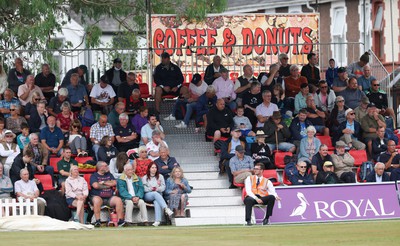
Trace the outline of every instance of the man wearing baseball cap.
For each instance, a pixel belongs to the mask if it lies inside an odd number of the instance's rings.
[[[338,77],[333,80],[332,88],[336,95],[339,95],[341,91],[345,90],[347,86],[348,80],[348,75],[346,71],[346,68],[342,67],[341,67],[339,68],[338,69]]]
[[[113,61],[113,65],[110,69],[106,71],[105,75],[106,75],[110,84],[113,88],[116,93],[118,90],[118,88],[121,84],[122,83],[127,81],[127,74],[122,68],[122,60],[119,58],[115,58]]]
[[[230,180],[229,180],[232,184],[229,188],[235,188],[237,187],[233,186],[233,180],[237,183],[243,184],[245,180],[248,176],[251,176],[253,171],[254,165],[253,160],[250,156],[246,155],[245,154],[245,150],[243,146],[242,145],[238,145],[235,149],[235,156],[230,159],[229,164],[230,169],[231,173],[227,172]]]
[[[317,176],[316,177],[316,184],[334,184],[339,183],[341,182],[337,176],[334,172],[334,166],[332,162],[330,161],[325,161],[323,165],[323,171],[318,172]]]

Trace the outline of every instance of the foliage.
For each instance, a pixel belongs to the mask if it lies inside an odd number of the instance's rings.
[[[52,46],[53,39],[56,32],[61,32],[63,26],[69,22],[73,16],[78,16],[85,29],[84,43],[86,48],[96,47],[100,44],[99,40],[102,33],[97,23],[104,17],[110,17],[116,20],[119,24],[121,31],[128,34],[141,32],[145,32],[147,9],[146,0],[14,0],[10,1],[4,0],[0,0],[0,50],[27,49],[43,49]],[[152,14],[176,14],[189,20],[200,20],[204,18],[207,13],[217,13],[222,11],[226,5],[226,0],[148,0],[151,4]],[[63,48],[69,44],[64,44],[64,47],[56,47]]]

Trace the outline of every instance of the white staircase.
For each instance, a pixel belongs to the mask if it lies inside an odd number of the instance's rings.
[[[193,188],[192,192],[189,196],[189,204],[186,208],[190,210],[190,217],[184,218],[176,218],[175,221],[176,226],[209,225],[224,224],[244,224],[244,207],[241,198],[241,189],[227,189],[230,185],[226,174],[220,176],[218,165],[219,157],[215,156],[213,152],[213,144],[209,142],[205,142],[204,129],[202,127],[199,133],[195,133],[193,120],[191,120],[188,128],[184,129],[178,129],[173,126],[181,121],[165,121],[161,119],[169,114],[168,110],[164,111],[166,108],[171,109],[172,102],[166,101],[164,105],[160,116],[162,125],[165,131],[167,138],[166,140],[170,148],[171,156],[176,157],[178,162],[184,170],[184,176],[188,179],[189,183]]]

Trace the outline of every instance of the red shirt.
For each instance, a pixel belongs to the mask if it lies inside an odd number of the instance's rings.
[[[136,175],[140,176],[138,177],[143,177],[147,172],[148,166],[152,161],[150,159],[142,160],[136,159],[136,164],[137,162],[136,169]]]
[[[72,121],[70,117],[71,114],[73,114],[72,111],[69,116],[66,118],[61,114],[63,113],[59,113],[56,118],[59,122],[60,120],[60,127],[63,131],[64,130],[68,131],[71,123]],[[74,114],[74,120],[76,118]]]

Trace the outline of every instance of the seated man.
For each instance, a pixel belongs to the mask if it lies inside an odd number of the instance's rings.
[[[218,99],[223,99],[225,103],[231,110],[235,110],[237,105],[236,104],[235,100],[236,98],[236,94],[234,90],[234,86],[233,81],[229,79],[229,72],[226,68],[222,68],[221,70],[220,68],[221,76],[214,81],[212,85],[215,87],[216,91],[216,95]]]
[[[286,152],[290,152],[295,153],[296,149],[295,145],[289,142],[291,136],[290,131],[286,124],[282,122],[281,115],[280,111],[274,111],[272,115],[269,119],[264,125],[263,130],[266,136],[267,135],[266,139],[266,143],[267,143],[271,151],[276,150],[280,150]],[[277,144],[278,141],[278,146]]]
[[[57,117],[58,114],[62,112],[61,108],[61,104],[62,106],[63,102],[68,101],[68,90],[65,88],[60,88],[57,93],[57,96],[50,99],[47,108],[49,114],[55,117]]]
[[[20,179],[20,170],[26,168],[28,168],[27,169],[29,173],[29,179],[34,179],[34,172],[31,163],[34,157],[34,153],[30,150],[29,149],[25,149],[21,154],[16,157],[10,171],[10,178],[13,184]],[[38,184],[41,182],[39,181],[36,183]]]
[[[390,172],[390,181],[400,180],[400,155],[396,149],[396,145],[394,141],[389,139],[387,147],[387,151],[380,154],[378,158],[378,162],[381,162],[385,164],[385,170],[386,172]]]
[[[338,77],[333,80],[332,88],[336,95],[340,95],[341,92],[347,88],[349,77],[348,79],[348,75],[346,71],[346,68],[342,67],[341,67],[339,68],[338,69]]]
[[[332,162],[330,161],[325,161],[323,164],[323,170],[318,172],[318,173],[316,177],[316,184],[335,184],[340,183],[340,181],[336,174],[334,172],[334,166]]]
[[[57,162],[57,168],[59,173],[58,178],[58,187],[61,187],[61,192],[64,196],[65,190],[65,183],[66,179],[70,176],[70,171],[71,165],[75,165],[78,166],[78,162],[72,158],[71,159],[72,152],[70,148],[71,147],[65,146],[63,148],[62,158],[61,160]]]
[[[18,99],[14,98],[14,93],[10,88],[6,88],[3,95],[4,96],[4,100],[0,100],[0,113],[3,114],[4,118],[8,118],[11,115],[10,108],[11,105],[20,105],[20,103]]]
[[[155,68],[154,75],[154,82],[156,83],[155,94],[155,108],[157,113],[161,112],[160,111],[160,106],[162,99],[162,95],[169,95],[180,96],[188,99],[188,88],[185,86],[181,86],[184,82],[184,78],[180,68],[176,65],[172,63],[170,59],[170,55],[166,52],[161,54],[161,63]]]
[[[36,92],[38,92],[40,96],[41,99],[45,100],[45,98],[40,88],[34,84],[34,76],[32,75],[28,75],[26,80],[25,84],[20,85],[18,88],[18,97],[22,106],[25,106],[28,102],[32,102],[33,93]]]
[[[373,160],[377,161],[377,159],[381,153],[387,151],[387,146],[389,139],[385,138],[385,127],[381,126],[376,129],[377,138],[373,139],[372,142],[372,156]]]
[[[243,184],[245,180],[248,176],[252,175],[252,171],[254,167],[253,159],[249,156],[245,155],[245,150],[242,145],[238,145],[235,149],[235,156],[230,159],[229,164],[229,168],[226,164],[226,169],[231,185],[229,188],[235,188],[237,187],[233,185],[233,180],[234,182],[239,184]]]
[[[3,142],[0,142],[0,163],[4,163],[5,170],[4,170],[6,175],[9,176],[9,170],[10,170],[16,156],[20,154],[20,149],[16,143],[14,141],[15,137],[16,137],[14,133],[10,130],[6,130],[4,133],[4,138]]]
[[[311,161],[312,173],[314,176],[315,177],[317,176],[319,172],[323,171],[323,166],[326,161],[332,162],[332,158],[330,154],[329,156],[328,150],[328,146],[324,144],[321,144],[319,150],[319,152],[314,155]]]
[[[14,185],[16,197],[19,199],[19,198],[26,199],[32,201],[37,198],[38,211],[38,215],[44,215],[46,204],[45,206],[45,201],[43,198],[39,197],[40,193],[35,180],[31,180],[30,177],[29,171],[25,168],[24,168],[20,170],[20,180],[16,181]]]
[[[386,124],[383,116],[379,114],[375,104],[371,102],[368,106],[367,113],[361,120],[360,122],[363,133],[364,143],[367,143],[368,148],[368,152],[371,156],[372,150],[372,140],[377,137],[376,133],[376,129],[379,127],[385,127],[386,129]]]
[[[299,149],[301,139],[307,137],[307,133],[306,130],[308,126],[312,125],[312,123],[308,120],[307,119],[307,110],[305,109],[300,109],[298,115],[292,121],[289,128],[290,130],[292,143],[296,146],[297,149]]]
[[[321,133],[326,136],[329,136],[329,128],[325,126],[325,121],[327,117],[327,115],[321,108],[317,107],[315,103],[314,98],[312,95],[308,95],[306,100],[307,108],[306,107],[307,113],[307,120],[309,120],[319,133]]]
[[[332,155],[332,160],[335,168],[335,172],[338,177],[345,183],[355,183],[355,175],[352,169],[354,165],[354,159],[349,153],[345,151],[345,148],[346,144],[342,141],[337,141],[336,144],[336,153]]]
[[[49,116],[47,119],[47,126],[42,129],[40,133],[40,137],[43,147],[49,151],[49,154],[57,155],[60,156],[61,154],[62,148],[64,144],[64,136],[60,128],[56,126],[56,120],[54,116]]]
[[[162,175],[164,176],[164,180],[167,180],[170,176],[171,171],[177,166],[180,166],[175,157],[173,157],[169,156],[169,149],[165,146],[161,146],[159,149],[159,158],[155,159],[154,162],[158,167],[158,172]]]
[[[72,76],[73,78],[76,74],[77,80],[77,81],[80,85],[84,86],[85,90],[90,88],[91,86],[91,84],[90,86],[86,80],[85,82],[85,77],[84,77],[88,70],[87,66],[85,65],[80,65],[80,66],[70,69],[66,74],[62,81],[61,86],[62,87],[68,87],[71,83],[72,85]]]
[[[307,170],[307,166],[306,162],[302,161],[301,161],[296,164],[297,172],[293,172],[295,173],[289,177],[290,183],[291,181],[292,185],[309,185],[314,184],[314,181],[312,175],[307,173],[306,170]]]
[[[231,132],[231,137],[226,141],[225,141],[221,144],[220,161],[219,160],[220,173],[224,173],[225,171],[225,167],[229,167],[229,161],[234,155],[235,157],[235,149],[238,145],[242,145],[244,149],[245,147],[245,142],[240,140],[241,134],[241,133],[240,129],[236,128]]]
[[[312,84],[316,86],[317,86],[320,79],[320,71],[318,67],[315,66],[318,64],[318,59],[316,54],[312,52],[307,55],[308,64],[303,66],[301,72],[301,76],[303,76],[307,78],[308,84]]]
[[[92,109],[94,111],[100,111],[105,114],[109,114],[111,111],[116,96],[115,92],[113,88],[109,83],[110,83],[105,75],[104,75],[100,77],[100,79],[99,83],[94,85],[90,93],[90,97]]]
[[[18,57],[14,59],[15,68],[11,68],[8,73],[7,82],[8,80],[8,88],[9,88],[15,93],[17,93],[18,89],[19,86],[25,83],[27,76],[31,74],[31,72],[23,67],[23,63],[22,58]]]
[[[127,75],[125,71],[123,71],[122,66],[122,60],[119,58],[115,58],[113,61],[113,67],[112,67],[104,73],[113,88],[113,89],[116,93],[122,83],[127,81]]]
[[[234,124],[232,111],[229,108],[225,107],[225,102],[222,98],[217,100],[215,107],[211,108],[207,115],[207,121],[206,136],[213,136],[213,142],[215,142],[221,138],[221,136],[225,137],[229,137],[231,129],[233,128]]]
[[[139,89],[139,85],[136,82],[136,74],[130,71],[126,77],[126,81],[125,83],[122,79],[121,81],[123,82],[119,85],[117,93],[119,102],[129,101],[129,99],[132,95],[134,90],[137,89]],[[127,105],[126,106],[128,109]]]
[[[386,92],[380,89],[380,85],[378,81],[378,80],[375,79],[371,81],[371,85],[370,89],[366,92],[368,98],[370,102],[375,104],[381,115],[386,116],[391,116],[393,120],[394,119],[395,119],[394,109],[388,107],[388,100]]]
[[[198,123],[203,122],[204,124],[204,128],[207,128],[207,118],[206,116],[207,114],[211,108],[215,107],[217,100],[216,92],[214,87],[210,84],[207,88],[205,93],[199,97],[198,102],[197,100],[195,109],[196,113],[196,117],[195,121],[196,125],[196,131],[200,130],[199,129],[200,124]]]
[[[165,139],[165,135],[163,129],[163,128],[160,124],[155,115],[149,115],[148,118],[148,123],[141,128],[141,140],[140,144],[142,144],[146,145],[151,140],[153,131],[157,131],[159,132],[162,139]]]
[[[126,113],[130,116],[132,117],[140,113],[140,108],[148,105],[146,103],[141,97],[141,94],[139,89],[134,89],[132,92],[130,97],[127,98],[129,99],[124,99],[122,102],[124,105],[126,109]]]
[[[366,181],[369,182],[375,182],[379,183],[382,182],[386,182],[390,181],[390,177],[389,176],[385,171],[385,164],[381,162],[377,162],[374,167],[374,171],[372,171],[368,176],[367,174]]]
[[[355,115],[355,120],[359,122],[361,125],[361,120],[366,114],[367,116],[367,109],[370,102],[367,96],[366,96],[362,98],[361,101],[360,105],[356,108],[354,109]]]
[[[340,123],[337,135],[339,139],[345,142],[350,149],[354,148],[358,150],[364,150],[366,146],[365,145],[361,140],[362,139],[361,134],[361,126],[359,122],[355,121],[355,115],[354,111],[350,108],[345,111],[345,113],[346,121]]]
[[[49,64],[42,64],[42,72],[36,75],[35,80],[35,85],[36,85],[42,90],[43,94],[46,99],[47,102],[49,102],[51,98],[55,97],[54,90],[56,82],[56,77],[51,71]]]
[[[33,174],[37,172],[41,174],[50,174],[52,177],[54,182],[54,169],[52,166],[48,165],[48,161],[49,151],[45,148],[43,144],[39,142],[39,138],[37,134],[33,133],[32,132],[29,136],[29,143],[25,146],[24,151],[28,151],[32,153],[33,153],[33,158],[31,162],[31,167]]]
[[[162,140],[161,133],[158,131],[156,130],[152,132],[152,136],[151,141],[146,144],[146,148],[148,153],[148,158],[152,160],[153,161],[160,157],[159,148],[163,146],[168,148],[168,146],[166,142]]]
[[[256,115],[258,121],[256,126],[259,127],[263,127],[265,122],[267,122],[270,117],[273,113],[274,111],[278,111],[279,110],[276,104],[275,104],[271,102],[272,96],[271,92],[267,90],[266,90],[262,92],[262,96],[263,102],[256,107],[255,115]]]
[[[245,207],[245,219],[248,226],[251,226],[251,219],[252,207],[257,204],[267,205],[267,210],[266,215],[263,220],[263,225],[269,225],[269,217],[272,216],[273,209],[275,202],[275,200],[280,201],[281,199],[277,194],[273,185],[271,181],[267,178],[263,177],[264,165],[261,163],[256,163],[254,169],[254,175],[248,176],[245,181],[245,189],[247,194],[244,200]]]
[[[78,112],[80,111],[82,107],[89,104],[89,100],[87,92],[85,85],[80,84],[79,81],[79,76],[77,73],[73,73],[70,77],[70,82],[68,86],[66,86],[66,87],[68,91],[68,100],[71,104],[72,108],[71,110],[74,112]],[[65,80],[67,76],[63,79]]]
[[[248,64],[247,64],[243,66],[243,75],[239,77],[235,80],[234,87],[234,91],[237,95],[236,102],[238,106],[243,106],[242,99],[243,101],[243,96],[246,92],[250,90],[252,81],[253,82],[258,82],[257,77],[256,79],[253,75],[253,68]]]
[[[221,75],[220,70],[225,67],[221,64],[221,58],[219,55],[215,55],[213,58],[213,63],[212,63],[206,67],[204,78],[204,81],[209,85],[211,85],[214,81],[216,79],[220,77]]]
[[[110,123],[113,129],[114,129],[120,126],[119,116],[123,113],[125,112],[125,108],[124,103],[120,102],[117,102],[114,107],[108,115],[107,117],[108,123]]]
[[[115,207],[118,219],[118,226],[124,226],[125,222],[123,215],[123,204],[121,198],[113,195],[114,193],[113,187],[116,187],[117,183],[114,177],[109,171],[107,163],[99,161],[101,162],[97,162],[96,167],[97,172],[93,173],[90,178],[90,187],[91,185],[90,194],[90,198],[93,205],[94,214],[96,221],[94,225],[96,227],[101,227],[100,214],[101,208],[103,205],[107,205],[111,207]]]
[[[104,136],[108,136],[112,139],[112,143],[113,143],[115,139],[115,135],[113,130],[111,124],[107,123],[107,115],[101,115],[98,122],[91,126],[90,131],[90,139],[93,145],[92,148],[95,153],[96,160],[98,157],[97,153],[100,147],[100,142]]]
[[[323,80],[322,79],[319,83],[317,92],[314,94],[314,98],[316,106],[321,108],[325,113],[331,112],[335,106],[336,96],[333,90],[328,87],[327,81]]]
[[[11,194],[13,191],[13,186],[12,182],[10,178],[4,174],[4,168],[2,163],[0,163],[0,200],[7,198],[11,198]]]
[[[119,192],[119,195],[125,204],[125,221],[128,225],[132,223],[132,213],[134,208],[139,208],[140,212],[141,222],[147,224],[148,220],[146,204],[143,199],[144,195],[144,187],[141,178],[135,174],[136,166],[135,162],[132,164],[125,164],[123,173],[117,181],[117,188]]]
[[[119,115],[119,126],[115,128],[114,129],[116,144],[115,144],[119,151],[124,152],[128,150],[133,148],[137,148],[139,145],[138,136],[135,129],[129,122],[129,118],[127,114],[123,113]]]
[[[263,100],[262,96],[261,89],[262,88],[259,82],[252,82],[250,88],[250,90],[244,93],[242,103],[243,103],[244,111],[244,116],[246,116],[250,121],[252,125],[252,126],[256,126],[257,122],[256,110],[257,106],[261,104]]]
[[[360,105],[361,103],[362,98],[365,97],[365,93],[359,89],[356,78],[353,77],[349,79],[348,84],[348,85],[345,90],[341,91],[340,95],[344,97],[345,102],[345,106],[349,108],[354,109]]]
[[[376,80],[374,76],[371,75],[371,69],[369,65],[367,64],[362,68],[363,70],[363,75],[357,78],[357,82],[360,90],[364,91],[365,92],[369,91],[371,87],[371,82],[374,80]]]

